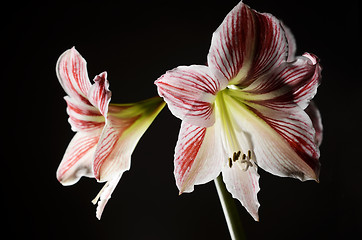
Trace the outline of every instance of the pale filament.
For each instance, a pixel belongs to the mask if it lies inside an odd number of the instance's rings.
[[[238,167],[242,169],[240,170],[247,171],[248,169],[248,168],[253,166],[251,159],[252,155],[250,150],[248,150],[248,154],[242,154],[242,156],[240,160],[241,151],[235,152],[233,153],[233,157],[228,159],[228,162],[230,169],[233,165],[233,163],[237,164]]]

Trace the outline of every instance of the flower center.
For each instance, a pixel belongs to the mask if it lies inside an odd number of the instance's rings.
[[[224,148],[228,155],[233,155],[227,159],[227,164],[230,168],[234,165],[236,165],[242,170],[247,172],[248,168],[253,166],[252,160],[252,156],[251,145],[249,141],[249,137],[247,135],[243,130],[242,125],[242,118],[245,117],[241,115],[232,108],[233,102],[234,101],[231,96],[229,96],[230,89],[226,88],[218,93],[215,100],[216,117],[220,127],[222,140]],[[242,152],[248,149],[246,154]]]

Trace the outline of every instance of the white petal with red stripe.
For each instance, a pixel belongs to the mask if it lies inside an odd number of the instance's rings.
[[[316,105],[312,100],[309,105],[305,110],[306,114],[307,113],[311,120],[314,128],[315,130],[315,137],[314,139],[315,143],[318,147],[321,145],[323,138],[323,127],[321,115]]]
[[[222,171],[223,175],[223,180],[225,183],[227,190],[231,193],[234,198],[238,199],[256,221],[260,220],[259,219],[258,214],[258,209],[260,205],[257,198],[257,194],[260,189],[258,181],[260,177],[257,171],[257,167],[255,164],[248,168],[245,172],[242,168],[241,170],[235,163],[234,166],[230,168],[231,167],[224,167]]]
[[[189,124],[183,121],[181,127],[177,144],[175,149],[174,172],[177,186],[179,189],[180,193],[187,192],[192,192],[194,188],[194,185],[206,183],[216,178],[220,173],[222,164],[225,159],[225,155],[223,151],[223,147],[221,143],[221,139],[215,134],[215,125],[208,128],[204,128]]]
[[[105,181],[110,179],[115,174],[129,170],[130,166],[130,158],[133,151],[136,143],[130,139],[122,138],[122,136],[127,129],[137,120],[137,118],[129,119],[111,119],[111,117],[108,117],[108,122],[104,128],[96,151],[93,166],[94,173],[96,178],[101,181]]]
[[[246,5],[240,2],[226,17],[222,23],[213,35],[208,57],[208,66],[212,69],[216,69],[222,72],[225,78],[229,80],[229,84],[240,85],[244,87],[248,85],[257,78],[275,67],[280,65],[283,61],[287,59],[288,53],[288,46],[285,34],[280,22],[273,16],[269,14],[261,14],[251,9]]]
[[[169,71],[158,79],[155,83],[157,86],[159,95],[164,98],[171,112],[177,117],[191,124],[202,127],[209,127],[215,122],[213,104],[217,92],[225,88],[227,84],[227,80],[218,73],[211,73],[209,67],[197,65],[187,66],[182,66]]]
[[[310,54],[304,54],[303,56],[297,57],[295,61],[291,62],[285,62],[276,69],[262,76],[256,80],[250,85],[242,90],[236,97],[242,98],[247,101],[263,105],[273,109],[278,108],[282,110],[287,108],[290,103],[293,107],[297,103],[303,110],[308,106],[309,102],[315,95],[320,82],[321,75],[320,77],[321,68],[316,57]]]
[[[80,132],[76,133],[70,143],[58,168],[57,173],[57,177],[58,181],[65,185],[71,185],[77,182],[82,176],[93,177],[92,164],[93,157],[99,138],[102,129],[97,129],[97,130],[86,132]]]
[[[294,61],[296,56],[295,55],[297,47],[295,38],[291,31],[289,27],[288,27],[283,23],[282,22],[282,26],[284,30],[288,44],[288,56],[287,61],[289,62]]]
[[[97,128],[103,128],[105,119],[99,111],[94,107],[90,105],[83,104],[83,103],[76,100],[67,96],[63,98],[67,101],[67,112],[69,116],[68,120],[71,125],[73,131],[92,131]]]
[[[130,104],[110,104],[107,119],[108,120],[100,138],[95,155],[93,166],[94,176],[100,181],[107,181],[122,173],[130,168],[131,155],[141,137],[165,105],[161,97],[157,97]]]
[[[60,56],[57,62],[56,67],[56,71],[58,79],[63,88],[68,95],[69,96],[85,104],[89,104],[87,97],[88,92],[91,86],[88,76],[85,59],[81,56],[77,50],[73,46],[73,48],[66,51]]]
[[[109,83],[107,79],[107,72],[103,72],[95,77],[93,81],[94,81],[94,83],[91,87],[87,95],[89,100],[92,104],[94,106],[99,110],[104,117],[107,117],[108,107],[109,103],[111,99],[111,92],[109,89]]]
[[[250,136],[253,146],[253,150],[255,154],[255,160],[260,167],[267,171],[279,176],[286,176],[298,178],[302,180],[312,179],[317,180],[319,172],[319,151],[314,142],[315,132],[311,121],[308,116],[298,105],[294,105],[294,108],[290,108],[290,111],[284,110],[275,110],[261,105],[246,103],[241,100],[225,94],[228,105],[242,126],[245,133]]]

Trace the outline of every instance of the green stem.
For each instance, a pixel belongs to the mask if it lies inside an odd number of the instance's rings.
[[[226,189],[225,185],[220,174],[214,181],[216,186],[217,191],[222,207],[225,217],[231,238],[233,240],[244,240],[246,239],[244,233],[240,218],[236,207],[235,202],[231,195]]]

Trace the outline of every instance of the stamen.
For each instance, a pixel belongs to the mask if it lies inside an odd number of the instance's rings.
[[[250,160],[249,158],[248,160],[244,160],[240,162],[243,163],[247,164],[246,165],[246,167],[241,170],[246,171],[247,171],[249,167],[252,167],[253,165],[251,161]]]
[[[236,158],[239,159],[241,152],[242,151],[238,151],[236,155]]]
[[[231,169],[232,165],[232,159],[230,158],[228,158],[229,162],[229,166]]]
[[[251,160],[252,154],[251,150],[248,150],[247,156],[245,153],[244,155],[243,153],[242,158],[239,165],[243,171],[247,171],[249,167],[252,167],[253,165],[253,163],[249,160]],[[235,162],[239,160],[241,153],[241,151],[237,151],[239,152],[234,152],[232,158],[230,156],[228,159],[228,164],[230,168],[233,166],[233,162]],[[245,167],[241,166],[241,164],[245,164]]]
[[[248,154],[246,155],[247,154],[243,154],[242,159],[240,162],[241,164],[245,164],[245,168],[242,168],[243,171],[247,171],[249,167],[252,167],[253,165],[251,161],[249,160],[251,160],[251,156],[252,156],[251,150],[248,150]]]

